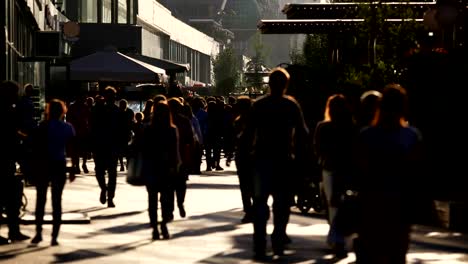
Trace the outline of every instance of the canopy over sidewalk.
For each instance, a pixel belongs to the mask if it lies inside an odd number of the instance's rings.
[[[154,66],[165,70],[168,75],[174,73],[179,73],[186,72],[190,70],[190,65],[188,64],[183,64],[177,63],[167,60],[156,58],[134,53],[128,53],[130,54],[125,54],[137,60],[150,64]]]
[[[70,64],[70,80],[85,81],[101,81],[124,82],[146,82],[159,83],[163,75],[167,74],[165,70],[115,51],[99,51],[92,54],[73,60]]]

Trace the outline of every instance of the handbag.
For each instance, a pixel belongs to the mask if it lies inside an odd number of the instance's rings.
[[[143,157],[142,152],[138,152],[135,154],[130,156],[127,162],[128,162],[128,166],[126,178],[126,182],[131,185],[136,186],[143,186],[145,185],[145,181],[143,173]]]
[[[357,192],[351,190],[347,190],[343,195],[339,206],[337,210],[336,215],[334,219],[334,224],[337,231],[341,234],[345,236],[349,236],[357,232],[358,230],[360,211],[360,207],[359,196]]]

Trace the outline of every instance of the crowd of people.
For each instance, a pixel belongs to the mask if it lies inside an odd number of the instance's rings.
[[[48,102],[44,119],[37,123],[33,122],[30,104],[24,103],[27,98],[26,87],[24,98],[18,97],[20,87],[15,82],[7,81],[2,82],[0,114],[7,126],[3,150],[7,153],[15,153],[1,160],[1,208],[5,210],[8,217],[9,239],[13,241],[28,239],[19,229],[17,190],[10,187],[16,184],[16,163],[20,162],[23,173],[37,188],[36,221],[36,236],[30,241],[35,244],[42,242],[42,226],[48,186],[52,188],[53,226],[51,245],[57,245],[61,219],[61,198],[67,176],[72,183],[76,174],[89,173],[87,161],[94,158],[96,179],[101,191],[97,197],[100,203],[115,207],[117,169],[124,171],[128,169],[127,161],[138,151],[143,161],[141,171],[148,195],[148,210],[153,240],[171,238],[168,225],[174,218],[175,203],[181,217],[187,216],[184,203],[189,175],[214,170],[220,171],[234,161],[237,171],[244,214],[240,222],[253,224],[253,250],[255,259],[264,259],[268,256],[267,243],[267,222],[270,217],[269,196],[273,198],[272,212],[274,229],[270,237],[273,255],[283,255],[288,244],[293,242],[286,233],[296,184],[300,182],[298,170],[305,170],[313,162],[318,162],[327,205],[328,220],[330,225],[327,240],[337,259],[347,256],[346,240],[350,238],[350,233],[342,231],[344,198],[350,189],[358,194],[359,210],[355,212],[358,220],[353,230],[355,251],[358,263],[405,263],[412,221],[411,209],[416,172],[423,162],[421,134],[407,120],[407,96],[404,88],[396,84],[389,85],[379,91],[368,91],[363,93],[359,107],[351,108],[348,98],[343,94],[331,94],[327,101],[323,119],[313,127],[308,126],[300,104],[286,92],[291,77],[284,68],[274,68],[269,77],[269,94],[256,99],[244,96],[224,98],[220,96],[190,97],[173,96],[160,94],[147,100],[143,111],[135,112],[129,108],[127,99],[117,100],[118,91],[109,85],[101,94],[93,97],[79,96],[70,104],[54,98]],[[72,168],[66,168],[67,156],[71,158]],[[162,220],[158,222],[158,207],[160,203]],[[206,158],[206,167],[202,168],[202,157]],[[221,154],[227,162],[221,165]]]

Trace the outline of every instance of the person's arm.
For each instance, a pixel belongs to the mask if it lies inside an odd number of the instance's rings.
[[[67,123],[68,127],[68,134],[69,134],[67,142],[68,148],[67,146],[68,152],[69,150],[68,156],[73,157],[74,153],[75,152],[77,147],[76,144],[77,144],[76,137],[76,133],[74,127],[69,123]],[[78,164],[74,164],[74,159],[70,159],[72,160],[72,167],[68,170],[69,174],[69,181],[72,182],[76,179],[75,171],[74,168],[78,166]]]

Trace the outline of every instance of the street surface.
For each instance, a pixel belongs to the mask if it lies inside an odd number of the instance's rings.
[[[66,184],[63,197],[64,222],[60,231],[59,246],[50,247],[51,223],[45,224],[43,233],[44,241],[37,246],[32,246],[28,241],[0,246],[0,263],[98,263],[102,264],[159,263],[253,263],[251,236],[253,229],[251,224],[240,224],[243,214],[239,188],[234,164],[222,171],[205,172],[201,175],[190,175],[185,205],[187,213],[187,218],[181,218],[176,208],[174,221],[168,224],[171,239],[152,241],[147,212],[147,195],[145,187],[129,186],[125,181],[125,172],[119,172],[115,203],[117,208],[109,208],[99,203],[99,190],[93,171],[94,165],[89,162],[90,174],[78,175],[75,182]],[[288,233],[293,241],[286,256],[273,260],[272,263],[353,263],[355,254],[349,253],[348,258],[337,261],[332,259],[325,242],[328,226],[326,221],[322,215],[312,213],[304,215],[294,208],[288,228]],[[407,263],[422,263],[427,264],[444,263],[468,263],[468,235],[425,227],[416,227]],[[32,237],[36,231],[32,222],[35,203],[35,187],[27,187],[25,191],[28,199],[27,211],[22,228],[22,232]],[[50,190],[46,210],[51,213]],[[2,226],[0,234],[6,237],[7,231],[6,226]],[[269,233],[272,227],[270,217]]]

